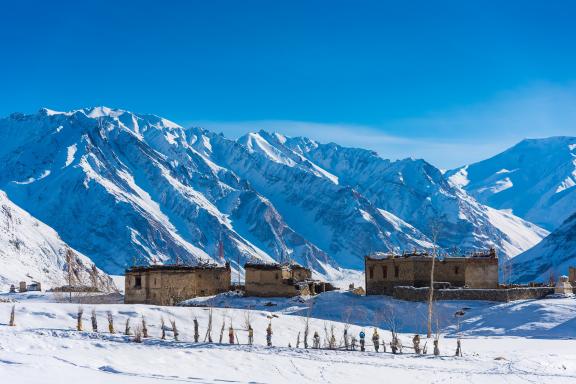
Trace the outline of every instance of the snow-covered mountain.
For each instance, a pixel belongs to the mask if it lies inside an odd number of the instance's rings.
[[[555,230],[539,244],[518,256],[511,261],[511,275],[514,280],[519,282],[538,281],[548,281],[551,274],[556,278],[562,275],[568,275],[568,266],[576,266],[576,212],[559,227]]]
[[[482,203],[497,209],[509,209],[516,215],[550,230],[554,229],[576,211],[576,137],[552,137],[544,139],[528,139],[489,159],[450,171],[446,174],[453,183],[460,186]]]
[[[315,175],[326,183],[351,188],[364,197],[386,217],[404,228],[408,226],[431,239],[434,231],[432,223],[439,223],[438,243],[445,248],[476,249],[493,245],[508,256],[513,256],[537,243],[547,232],[512,215],[480,205],[463,191],[450,185],[439,170],[423,160],[407,159],[393,162],[381,158],[374,152],[356,148],[346,148],[332,143],[324,145],[302,137],[290,138],[261,131],[247,135],[239,140],[251,151],[260,153],[269,161],[300,169]]]
[[[444,247],[482,248],[492,244],[505,255],[512,256],[534,246],[547,232],[514,216],[481,205],[459,188],[451,186],[438,169],[421,160],[387,161],[368,151],[321,144],[304,138],[290,139],[278,134],[251,133],[235,141],[205,130],[195,128],[185,129],[161,117],[99,107],[68,112],[57,112],[45,109],[33,115],[14,114],[0,121],[0,161],[5,165],[0,171],[0,186],[14,202],[54,228],[66,242],[91,258],[108,273],[121,273],[125,267],[134,263],[173,262],[177,259],[188,262],[216,257],[216,243],[222,238],[226,257],[235,269],[237,260],[257,259],[267,261],[291,258],[325,275],[334,275],[339,267],[361,269],[363,255],[373,251],[430,247],[430,222],[440,222],[442,230],[438,240]]]
[[[4,192],[0,190],[0,288],[4,290],[13,283],[17,287],[19,281],[38,281],[43,284],[43,289],[67,284],[67,276],[68,267],[66,253],[68,246],[58,235],[54,230],[33,217],[9,200]],[[86,256],[76,251],[71,250],[74,254],[74,271],[78,281],[88,284],[96,282],[98,287],[107,290],[113,289],[114,285],[111,278],[100,270],[94,267],[94,263]]]

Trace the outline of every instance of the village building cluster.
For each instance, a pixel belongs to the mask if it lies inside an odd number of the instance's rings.
[[[157,265],[132,267],[125,272],[125,303],[140,303],[158,305],[174,305],[182,301],[197,297],[210,296],[229,291],[233,288],[231,282],[231,269],[228,262],[223,267],[216,264],[201,264],[196,266],[176,265]],[[243,287],[246,296],[265,297],[288,297],[313,295],[335,289],[331,284],[313,279],[311,270],[295,263],[281,264],[264,264],[248,263],[244,265],[245,273],[245,283]]]
[[[425,300],[433,272],[433,284],[437,300],[478,300],[507,301],[538,298],[557,292],[571,293],[576,276],[576,268],[570,268],[569,277],[560,278],[556,287],[545,285],[507,287],[499,284],[499,268],[498,257],[494,248],[483,252],[476,252],[460,256],[449,255],[432,257],[430,253],[413,251],[408,253],[373,253],[365,257],[365,288],[350,286],[350,292],[361,295],[386,295],[405,300]],[[214,295],[236,289],[243,290],[244,296],[265,297],[289,297],[314,295],[336,289],[333,285],[313,278],[311,269],[292,262],[282,264],[248,263],[244,264],[245,278],[244,285],[233,286],[231,282],[231,269],[229,263],[222,265],[204,263],[196,266],[178,265],[161,265],[137,266],[126,270],[125,289],[125,302],[161,305],[173,305],[191,298]]]

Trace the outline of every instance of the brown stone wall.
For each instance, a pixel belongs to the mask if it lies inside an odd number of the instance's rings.
[[[498,259],[485,259],[477,260],[472,258],[467,260],[465,274],[465,285],[470,288],[482,288],[491,289],[498,288]]]
[[[298,295],[299,291],[289,279],[284,278],[285,274],[285,270],[280,268],[276,269],[264,269],[245,267],[245,295],[248,296],[271,297],[292,297]]]
[[[467,259],[462,257],[457,258],[451,257],[453,258],[445,258],[442,260],[436,260],[435,265],[435,273],[434,279],[438,282],[449,282],[452,286],[461,287],[465,285],[465,278],[467,267]],[[429,276],[426,285],[429,286]]]
[[[392,294],[393,287],[399,285],[414,285],[414,263],[406,259],[394,258],[389,259],[375,260],[365,259],[366,289],[368,295],[383,294]]]
[[[302,268],[296,267],[291,270],[291,277],[294,281],[298,282],[307,280],[312,278],[312,271],[306,268]]]
[[[158,305],[174,305],[181,301],[200,296],[208,296],[228,291],[230,289],[231,277],[229,268],[201,268],[197,269],[181,270],[176,269],[160,270],[127,271],[125,283],[125,303],[142,303]],[[140,287],[136,284],[138,276],[140,279]]]
[[[504,302],[519,300],[536,299],[542,298],[550,294],[554,293],[554,288],[548,287],[519,287],[521,288],[499,289],[438,289],[434,291],[434,300],[478,300]],[[396,286],[393,291],[393,297],[397,299],[409,301],[424,301],[428,300],[428,287],[419,288],[404,286]]]
[[[576,267],[571,266],[570,268],[569,266],[569,281],[574,287],[576,284]]]
[[[368,295],[386,294],[391,295],[395,286],[427,287],[430,283],[430,273],[433,260],[429,257],[399,257],[392,258],[374,259],[365,258],[366,290]],[[498,287],[498,258],[483,258],[447,257],[435,260],[435,267],[434,278],[435,282],[446,282],[455,287],[494,288]]]

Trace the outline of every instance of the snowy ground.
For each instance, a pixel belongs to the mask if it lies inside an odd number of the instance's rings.
[[[289,383],[304,382],[357,383],[371,381],[413,383],[575,383],[576,376],[576,299],[551,299],[500,304],[481,302],[446,302],[437,304],[443,330],[440,346],[442,357],[416,356],[407,348],[402,355],[374,353],[371,344],[366,352],[319,350],[289,348],[288,343],[295,347],[298,332],[303,331],[303,316],[312,308],[311,328],[324,336],[324,329],[333,326],[340,342],[345,321],[354,322],[349,331],[354,336],[364,328],[369,338],[373,334],[369,324],[380,324],[380,335],[388,342],[391,334],[386,330],[391,307],[403,333],[401,337],[404,345],[409,347],[413,332],[420,331],[425,306],[381,297],[359,297],[346,293],[332,292],[315,297],[314,302],[291,299],[255,299],[224,295],[208,300],[195,300],[188,304],[223,306],[214,310],[214,344],[193,343],[192,318],[198,316],[202,340],[206,329],[209,307],[166,307],[113,304],[84,305],[84,329],[91,330],[89,318],[91,309],[97,310],[100,333],[75,331],[77,304],[54,303],[50,295],[0,295],[0,300],[16,297],[16,327],[7,326],[11,303],[0,303],[0,376],[2,383],[59,383],[74,379],[80,383],[144,383],[148,382],[203,383]],[[252,314],[255,333],[255,346],[218,344],[222,320],[238,329],[240,343],[246,343],[247,333],[243,330],[246,313]],[[130,318],[132,328],[138,325],[143,314],[147,320],[151,338],[140,344],[132,343],[132,337],[122,335],[126,319]],[[464,358],[453,358],[455,347],[453,312],[464,307],[467,314],[462,322]],[[160,317],[176,319],[181,341],[173,341],[171,331],[167,331],[167,341],[160,338]],[[274,348],[265,347],[265,330],[272,316]],[[105,316],[108,309],[114,313],[116,334],[108,334]]]

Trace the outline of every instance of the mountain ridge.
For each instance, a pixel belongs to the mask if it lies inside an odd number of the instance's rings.
[[[512,216],[490,210],[447,181],[439,170],[423,160],[393,162],[377,157],[375,152],[320,143],[304,138],[292,138],[267,132],[249,133],[236,141],[200,128],[185,128],[158,116],[101,107],[63,112],[44,109],[33,115],[14,114],[0,121],[0,139],[7,144],[0,149],[0,159],[8,165],[0,172],[0,185],[14,201],[53,227],[78,250],[91,256],[103,269],[117,274],[132,263],[173,262],[177,259],[187,262],[216,258],[216,244],[221,238],[234,269],[243,272],[236,263],[256,259],[267,262],[291,259],[310,267],[326,278],[337,276],[340,267],[360,269],[365,254],[375,251],[431,247],[430,234],[424,227],[425,222],[438,218],[447,228],[446,237],[467,248],[495,246],[505,255],[512,256],[526,249],[548,232]],[[349,154],[349,165],[327,150]],[[385,193],[393,194],[395,200],[377,199]],[[389,183],[377,183],[380,170]],[[435,200],[444,211],[434,212]]]

